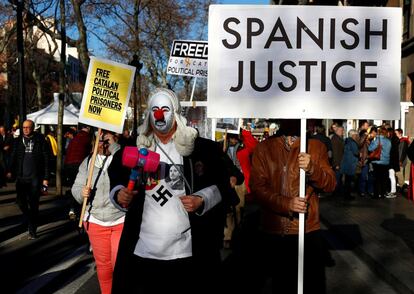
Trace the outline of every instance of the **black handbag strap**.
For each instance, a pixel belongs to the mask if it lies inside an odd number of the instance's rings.
[[[91,214],[91,210],[93,206],[93,201],[95,197],[97,184],[100,177],[104,168],[107,158],[108,160],[108,155],[103,161],[101,168],[100,168],[96,178],[92,189],[90,194],[89,201],[90,207],[89,205],[87,220],[86,218],[87,227],[87,231],[89,228],[89,219]],[[88,162],[87,166],[89,166],[89,160],[88,158]]]

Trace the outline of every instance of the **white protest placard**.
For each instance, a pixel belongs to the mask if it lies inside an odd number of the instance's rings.
[[[83,94],[81,107],[79,115],[79,122],[118,133],[122,133],[126,112],[127,110],[136,69],[135,67],[120,63],[91,56],[87,77]]]
[[[181,101],[181,111],[182,115],[186,118],[187,122],[187,126],[189,126],[197,129],[200,137],[205,138],[211,138],[212,134],[211,127],[212,122],[211,119],[207,118],[207,108],[206,101],[202,101],[201,105],[194,106],[193,103],[187,103],[190,101]],[[197,101],[192,101],[195,102]]]
[[[208,64],[207,60],[208,54],[208,42],[206,41],[178,40],[174,40],[173,43],[168,64],[167,71],[168,74],[189,76],[207,78]]]
[[[312,6],[242,5],[211,5],[209,13],[208,110],[208,117],[314,118],[399,119],[401,44],[401,8]]]
[[[239,118],[218,118],[216,122],[216,129],[214,129],[218,132],[225,132],[234,134],[238,134],[240,133],[241,121]]]

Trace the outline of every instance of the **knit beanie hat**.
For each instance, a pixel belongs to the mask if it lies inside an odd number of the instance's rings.
[[[299,119],[282,119],[278,122],[280,123],[280,127],[278,132],[280,135],[291,136],[300,136],[301,127]]]

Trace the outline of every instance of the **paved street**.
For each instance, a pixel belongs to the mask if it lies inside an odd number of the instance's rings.
[[[414,210],[413,203],[404,198],[375,200],[358,198],[352,202],[330,197],[321,198],[322,231],[328,252],[326,261],[327,293],[343,294],[352,293],[375,294],[414,293],[414,283],[411,277],[414,270]],[[69,201],[68,197],[56,197],[51,189],[49,196],[41,197],[41,225],[39,229],[39,238],[33,241],[27,240],[27,233],[21,223],[21,214],[14,201],[15,195],[12,187],[0,190],[0,252],[2,263],[8,265],[0,267],[0,276],[6,293],[58,293],[65,294],[100,293],[92,254],[88,250],[85,235],[79,233],[74,222],[67,219],[67,212]],[[225,250],[222,254],[229,271],[246,263],[237,259],[237,255],[233,254],[231,250]],[[251,293],[269,294],[269,282],[264,280]],[[251,208],[248,224],[254,224],[255,209]],[[252,281],[239,278],[238,282],[249,283]],[[254,242],[254,232],[251,236],[250,242]],[[255,269],[240,268],[247,272]]]
[[[321,213],[322,221],[336,234],[345,240],[347,246],[378,275],[379,279],[390,284],[399,293],[414,293],[414,282],[412,278],[414,271],[414,203],[403,197],[398,197],[394,199],[380,199],[376,200],[364,198],[358,198],[353,201],[345,201],[341,199],[327,198],[321,200]]]
[[[69,220],[67,216],[69,204],[69,198],[65,196],[57,197],[52,187],[47,196],[42,196],[40,200],[40,206],[38,236],[37,240],[28,240],[27,229],[22,223],[23,219],[20,211],[15,201],[16,196],[14,184],[10,183],[7,188],[0,189],[0,253],[2,266],[0,268],[0,278],[2,286],[2,293],[12,293],[21,288],[30,281],[37,278],[39,274],[49,269],[60,262],[71,252],[86,243],[86,238],[79,233],[74,222]],[[22,293],[37,293],[33,288],[30,291]]]
[[[114,264],[114,233],[104,245],[102,236],[120,227],[125,215],[108,195],[108,191],[129,179],[128,190],[141,189],[140,194],[155,201],[136,208],[143,214],[131,219],[142,223],[141,238],[136,250],[146,256],[183,256],[188,251],[220,263],[214,273],[194,270],[208,264],[187,267],[188,263],[177,262],[180,278],[175,279],[161,261],[150,287],[170,285],[172,279],[196,294],[213,282],[223,285],[218,294],[286,294],[282,284],[295,285],[296,274],[290,271],[297,266],[296,236],[285,236],[297,231],[295,217],[301,212],[308,232],[304,246],[305,277],[299,274],[310,294],[324,294],[322,282],[310,289],[311,280],[325,277],[326,294],[414,294],[414,202],[398,191],[414,178],[414,0],[308,0],[90,1],[0,0],[0,294],[100,294],[94,253],[99,264],[109,254]],[[235,179],[247,188],[246,205],[232,222],[236,227],[233,239],[215,257],[202,248],[214,242],[220,246],[222,229],[220,219],[234,198],[224,190]],[[60,182],[72,186],[76,172],[90,189],[78,189],[89,198],[88,217],[94,224],[79,228],[79,212],[68,214],[76,203],[67,186],[61,195]],[[37,219],[33,215],[38,199],[18,199],[24,215],[16,202],[16,183],[6,183],[11,176],[19,180],[18,192],[42,191]],[[315,191],[331,191],[347,198],[320,193],[320,206],[293,197],[310,187]],[[128,207],[135,192],[123,190],[114,196],[121,206]],[[361,192],[385,197],[374,200],[354,194],[357,179],[366,182]],[[267,228],[282,235],[266,237],[259,225],[261,216]],[[144,279],[132,269],[131,281],[142,287]],[[261,215],[257,199],[263,191],[264,211]],[[195,290],[187,281],[197,274]],[[209,232],[218,229],[218,239],[210,238]],[[184,193],[193,193],[200,197],[180,197]],[[218,197],[223,201],[212,208]],[[191,229],[180,230],[180,223]],[[274,210],[285,215],[275,217]],[[94,245],[93,253],[87,232]],[[188,226],[187,210],[191,220]]]

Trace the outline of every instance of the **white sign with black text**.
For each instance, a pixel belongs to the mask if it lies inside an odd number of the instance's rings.
[[[208,117],[304,118],[341,118],[394,120],[400,116],[401,13],[401,8],[313,6],[237,5],[211,5],[209,13],[208,112]]]
[[[208,42],[204,41],[196,41],[178,40],[174,40],[171,50],[170,56],[167,69],[168,74],[189,76],[207,78],[208,65],[207,61],[208,53]]]

